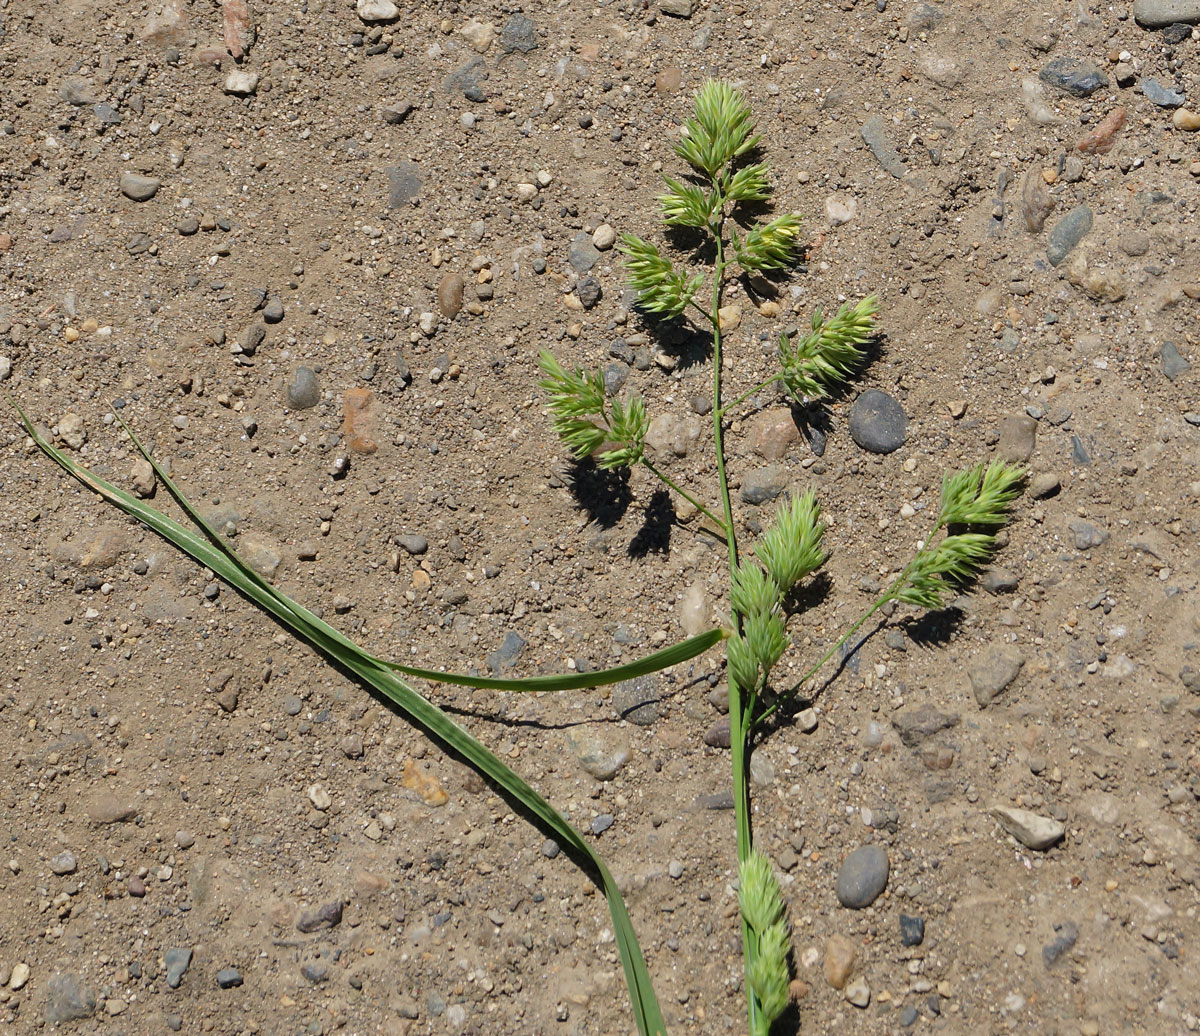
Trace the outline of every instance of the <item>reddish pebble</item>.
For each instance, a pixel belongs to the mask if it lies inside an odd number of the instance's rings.
[[[372,435],[374,421],[373,408],[373,395],[371,391],[363,388],[353,388],[346,391],[344,398],[344,413],[343,434],[349,449],[360,454],[372,454],[379,448]]]
[[[222,5],[224,40],[229,53],[237,60],[241,59],[255,40],[255,32],[251,12],[245,0],[223,0]]]
[[[7,252],[11,249],[13,241],[11,235],[7,232],[0,232],[0,254]]]
[[[1107,154],[1114,145],[1117,132],[1123,127],[1126,119],[1126,108],[1118,107],[1102,120],[1093,131],[1080,139],[1077,144],[1077,149],[1081,152],[1092,154]]]
[[[135,876],[130,879],[128,886],[128,892],[131,897],[140,898],[144,897],[147,892],[147,887],[141,878]]]

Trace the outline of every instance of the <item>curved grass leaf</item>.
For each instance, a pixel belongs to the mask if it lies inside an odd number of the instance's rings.
[[[470,734],[378,660],[266,582],[225,545],[208,526],[201,526],[214,544],[78,464],[40,436],[22,409],[13,401],[28,434],[45,454],[89,489],[138,520],[209,569],[334,663],[349,671],[391,703],[428,737],[490,780],[512,806],[530,816],[586,869],[606,898],[639,1032],[644,1036],[665,1036],[665,1023],[625,904],[606,864],[583,837],[542,796]],[[199,519],[193,507],[130,431],[130,436],[190,518]]]

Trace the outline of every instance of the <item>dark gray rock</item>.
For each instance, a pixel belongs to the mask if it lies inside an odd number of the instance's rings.
[[[906,1028],[910,1028],[915,1024],[919,1017],[919,1012],[915,1006],[911,1005],[906,1005],[900,1009],[898,1016],[898,1020],[901,1027]]]
[[[266,337],[266,327],[259,322],[251,325],[245,330],[240,347],[243,355],[254,356]]]
[[[485,78],[487,73],[485,60],[479,56],[475,56],[462,66],[446,77],[443,84],[444,90],[451,94],[461,93],[469,100],[481,100],[485,97],[481,85],[481,79]]]
[[[886,851],[878,845],[868,845],[859,848],[850,853],[843,862],[836,879],[836,895],[842,905],[851,909],[865,909],[886,889],[890,866]]]
[[[216,980],[219,988],[224,989],[239,987],[243,984],[243,977],[238,969],[230,967],[219,970],[216,976]]]
[[[582,231],[574,235],[568,251],[568,259],[573,269],[579,274],[583,274],[590,270],[599,259],[601,253],[595,248],[590,235]]]
[[[1072,446],[1072,455],[1075,462],[1082,466],[1089,466],[1092,462],[1092,458],[1083,441],[1078,435],[1073,434],[1071,438]]]
[[[47,982],[47,997],[44,1016],[47,1024],[55,1025],[88,1017],[94,1012],[96,1004],[96,996],[94,992],[82,985],[78,977],[70,973],[55,973]]]
[[[426,537],[418,534],[406,534],[397,538],[396,543],[411,555],[422,555],[426,553],[428,549],[428,542]]]
[[[329,973],[328,965],[322,962],[307,962],[301,966],[301,972],[306,981],[314,985],[318,985],[327,981]]]
[[[904,745],[910,748],[915,748],[928,737],[957,725],[959,721],[958,715],[941,712],[932,705],[926,704],[897,712],[892,718],[892,723]]]
[[[600,814],[591,821],[591,830],[594,835],[598,835],[609,829],[615,821],[615,817],[611,814]]]
[[[189,948],[169,948],[164,955],[164,962],[168,987],[173,989],[178,988],[192,961],[193,951]]]
[[[1043,959],[1047,967],[1051,967],[1065,954],[1073,948],[1077,941],[1079,933],[1078,925],[1073,922],[1067,921],[1062,924],[1053,926],[1057,936],[1042,948]]]
[[[298,366],[292,373],[285,386],[285,401],[288,408],[294,410],[301,410],[310,408],[316,405],[321,399],[321,392],[315,372],[309,366]]]
[[[849,430],[852,438],[860,447],[870,452],[884,454],[892,452],[904,444],[907,432],[907,417],[900,403],[888,394],[877,389],[868,389],[857,398],[851,409],[849,419]]]
[[[887,137],[883,119],[874,115],[864,123],[860,130],[862,138],[867,144],[875,158],[886,171],[896,178],[902,178],[907,174],[908,169],[898,152],[892,147]]]
[[[1190,369],[1190,364],[1178,351],[1177,347],[1172,342],[1164,342],[1159,350],[1164,374],[1168,380],[1173,381]]]
[[[267,302],[262,311],[263,318],[267,323],[272,324],[278,323],[283,320],[285,313],[284,307],[282,301],[277,298],[272,298]]]
[[[1110,537],[1109,531],[1082,520],[1072,520],[1068,526],[1073,544],[1077,550],[1084,551],[1103,545]]]
[[[924,937],[925,923],[923,919],[901,913],[899,919],[902,945],[907,947],[918,946],[922,944]]]
[[[512,667],[526,643],[525,639],[511,629],[505,636],[500,646],[487,655],[487,665],[493,674],[497,674],[503,669]]]
[[[513,14],[502,29],[500,40],[501,48],[504,54],[509,54],[514,52],[527,53],[538,47],[537,31],[535,23],[525,15],[519,14]]]
[[[1047,239],[1047,257],[1052,266],[1058,266],[1086,234],[1091,230],[1093,223],[1093,213],[1087,205],[1078,205],[1071,209],[1055,226],[1050,232]]]
[[[1108,85],[1108,78],[1103,72],[1089,63],[1073,58],[1064,56],[1051,61],[1039,71],[1039,78],[1045,83],[1075,97],[1086,97]]]
[[[968,668],[968,675],[976,700],[981,708],[985,708],[1017,678],[1025,662],[1024,657],[1014,649],[1005,647],[993,650],[981,660]]]
[[[629,366],[620,362],[614,362],[605,367],[603,372],[605,391],[607,395],[612,396],[619,392],[626,382],[630,372]]]
[[[599,281],[591,275],[578,282],[577,295],[584,309],[589,310],[598,304],[602,296],[602,290]]]
[[[387,169],[389,185],[388,207],[394,209],[403,207],[419,196],[422,186],[422,181],[419,174],[419,167],[413,162],[403,161]]]
[[[94,106],[93,112],[99,124],[106,127],[121,124],[120,114],[110,105],[106,103],[99,103]]]
[[[661,694],[656,680],[652,674],[621,682],[613,687],[611,699],[612,707],[618,716],[640,726],[650,726],[659,718],[661,711]]]
[[[338,899],[320,905],[316,910],[302,912],[296,923],[297,929],[301,932],[307,934],[317,931],[332,928],[340,924],[343,916],[344,903]]]
[[[771,501],[784,492],[790,482],[790,473],[783,464],[771,464],[751,471],[745,476],[740,491],[740,498],[747,503],[757,505]]]

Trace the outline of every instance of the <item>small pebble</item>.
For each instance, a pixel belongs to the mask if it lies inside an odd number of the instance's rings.
[[[886,851],[878,845],[867,845],[859,848],[850,853],[843,862],[837,876],[836,887],[837,898],[842,905],[851,909],[863,909],[871,904],[886,888],[890,866]]]
[[[229,967],[219,970],[216,976],[216,980],[219,988],[224,989],[228,989],[241,986],[243,983],[243,978],[240,972],[235,968]]]
[[[137,202],[143,202],[153,199],[162,182],[155,178],[126,171],[120,176],[120,187],[121,193],[131,200]]]
[[[73,874],[77,869],[78,864],[75,855],[68,851],[64,851],[51,858],[50,863],[50,868],[54,874],[61,876]]]
[[[877,389],[868,389],[855,400],[849,416],[849,429],[852,439],[863,449],[873,453],[882,454],[891,453],[903,445],[907,436],[907,417],[900,403],[888,394]]]

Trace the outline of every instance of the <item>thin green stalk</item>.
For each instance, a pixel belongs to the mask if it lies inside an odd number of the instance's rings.
[[[730,412],[750,398],[765,389],[770,385],[782,380],[783,376],[782,372],[779,372],[759,384],[741,395],[730,403],[724,406],[720,409],[719,416],[722,420]]]
[[[668,476],[658,470],[653,463],[643,456],[640,461],[645,467],[665,484],[676,492],[712,521],[723,534],[726,532],[726,524],[707,507]]]
[[[723,411],[721,406],[722,342],[719,315],[725,266],[722,218],[711,230],[715,239],[716,255],[711,317],[713,328],[713,426],[718,479],[724,516],[731,579],[738,566],[738,549],[723,448]],[[747,698],[731,676],[729,682],[730,739],[737,854],[739,864],[748,859],[753,851],[750,793],[748,778],[748,735],[747,720],[752,714],[753,690]],[[764,1018],[750,984],[750,974],[758,950],[757,937],[743,915],[741,922],[748,1019],[752,1036],[765,1036]],[[737,634],[741,633],[741,615],[733,615]]]

